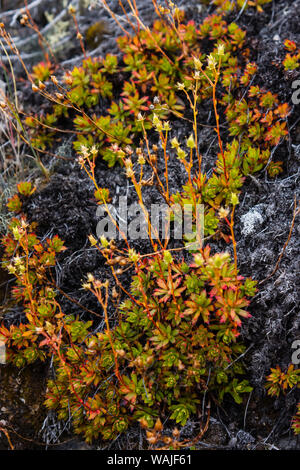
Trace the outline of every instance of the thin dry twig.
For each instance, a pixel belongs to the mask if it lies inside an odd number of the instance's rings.
[[[3,432],[5,435],[8,441],[9,445],[12,451],[13,449],[14,451],[14,447],[12,443],[8,432],[5,428],[1,427],[0,428],[0,432]]]

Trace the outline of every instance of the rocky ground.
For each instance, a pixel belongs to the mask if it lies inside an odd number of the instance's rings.
[[[213,410],[209,429],[199,447],[205,449],[300,449],[300,443],[290,429],[290,420],[299,397],[294,392],[275,400],[266,397],[264,386],[269,369],[277,364],[285,368],[291,361],[293,340],[300,339],[299,290],[299,217],[296,221],[292,235],[277,271],[270,279],[265,280],[272,272],[290,231],[295,194],[299,200],[300,120],[298,104],[289,121],[289,139],[274,149],[273,159],[284,161],[284,172],[274,180],[269,179],[265,170],[245,181],[236,216],[236,228],[239,268],[242,275],[251,276],[259,281],[259,290],[251,304],[250,310],[252,318],[244,324],[241,334],[248,348],[244,359],[253,391],[241,408],[227,398],[222,406]],[[38,222],[39,235],[45,237],[56,233],[64,240],[68,250],[61,256],[56,272],[57,285],[70,297],[78,301],[87,308],[97,311],[99,307],[94,299],[79,288],[88,271],[100,278],[108,277],[108,272],[101,259],[87,241],[87,235],[96,231],[96,206],[92,199],[93,187],[76,162],[71,139],[65,139],[60,144],[58,153],[66,155],[67,159],[49,161],[52,171],[50,183],[38,190],[25,207],[29,220]],[[19,372],[8,366],[1,366],[0,371],[0,421],[7,422],[23,437],[10,434],[17,448],[39,448],[45,443],[58,445],[60,449],[87,448],[86,444],[71,435],[70,423],[58,423],[53,414],[47,414],[43,408],[41,398],[45,390],[46,367],[37,366]],[[273,93],[278,93],[279,99],[291,103],[292,82],[300,76],[284,74],[274,64],[283,57],[280,41],[288,38],[300,43],[300,0],[279,0],[267,5],[259,16],[252,8],[240,15],[232,14],[232,18],[247,31],[248,41],[252,48],[253,58],[259,66],[258,74],[262,85]],[[94,54],[116,51],[114,39],[118,32],[104,9],[84,10],[79,26],[86,30],[95,19],[106,23],[102,39]],[[128,185],[123,171],[118,167],[109,170],[104,162],[98,161],[96,175],[102,186],[109,188],[116,201],[118,196],[128,194]],[[209,171],[217,151],[217,143],[211,130],[204,128],[200,133],[201,151],[205,157],[206,170]],[[128,449],[144,446],[139,429],[132,429],[127,435],[110,444],[110,448]],[[179,2],[189,18],[199,21],[210,11],[196,0]],[[65,64],[75,63],[80,53],[73,41],[66,42],[66,47],[58,52]],[[64,311],[80,313],[83,318],[87,318],[87,313],[62,295],[60,300]],[[145,22],[151,24],[153,13],[148,1],[139,0],[141,15]],[[38,5],[33,11],[37,24],[46,29],[50,19]],[[171,168],[172,192],[181,187],[179,167],[175,163]],[[55,17],[63,12],[64,2],[49,0],[49,14]],[[187,135],[187,129],[179,122],[173,122],[172,127],[179,140]],[[197,433],[197,421],[190,421],[185,425],[184,436],[191,436]],[[25,36],[13,22],[14,14],[4,13],[11,22],[12,33],[20,35],[20,42]],[[6,315],[10,322],[17,321],[22,313],[11,307]],[[147,202],[157,202],[157,196],[150,187],[147,194]],[[24,55],[37,54],[32,45],[25,43]],[[210,243],[213,249],[224,250],[224,246],[220,241]],[[200,121],[212,124],[213,118],[205,115],[205,109]],[[0,448],[7,448],[6,437],[0,434]],[[121,15],[117,1],[110,0],[109,4]],[[104,447],[103,443],[96,443],[95,447]],[[2,2],[2,8],[7,10],[6,4]],[[25,98],[30,103],[32,95]]]

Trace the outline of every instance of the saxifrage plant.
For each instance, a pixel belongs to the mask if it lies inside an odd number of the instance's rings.
[[[55,263],[55,255],[65,248],[58,237],[41,244],[24,219],[14,219],[11,226],[12,234],[5,239],[8,272],[16,276],[17,285],[13,292],[16,299],[25,303],[26,322],[8,327],[1,326],[1,340],[6,343],[9,360],[20,366],[54,355],[56,379],[48,381],[47,406],[57,410],[59,419],[67,419],[71,412],[75,432],[83,432],[88,442],[100,434],[106,439],[113,439],[135,421],[147,422],[150,428],[159,416],[168,416],[183,426],[189,417],[196,413],[202,403],[200,397],[207,393],[221,401],[225,393],[230,393],[238,404],[242,402],[242,394],[251,390],[245,379],[238,379],[244,372],[241,362],[236,361],[245,349],[238,339],[242,319],[248,317],[248,298],[255,293],[255,282],[235,275],[235,267],[230,261],[228,253],[211,255],[207,246],[201,254],[196,255],[192,264],[173,259],[170,252],[158,253],[149,258],[144,258],[133,252],[129,252],[127,263],[134,264],[136,272],[128,299],[120,305],[118,325],[111,327],[108,316],[108,282],[100,282],[90,275],[83,287],[95,295],[103,308],[106,327],[103,333],[92,333],[92,322],[84,322],[62,312],[51,284],[51,268]],[[114,244],[103,241],[106,256],[115,251]]]

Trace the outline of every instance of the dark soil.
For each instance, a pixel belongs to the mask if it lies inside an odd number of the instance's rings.
[[[266,397],[265,378],[271,368],[278,364],[284,368],[291,362],[293,340],[300,339],[299,239],[300,229],[298,217],[295,224],[292,236],[276,273],[269,280],[263,281],[273,270],[289,233],[293,214],[294,197],[299,198],[299,182],[300,136],[299,105],[296,105],[289,121],[289,140],[275,148],[272,159],[284,161],[284,172],[274,180],[269,179],[265,170],[245,180],[236,215],[236,231],[240,273],[244,276],[251,276],[260,282],[259,290],[250,307],[252,318],[245,322],[242,331],[242,337],[248,348],[244,360],[248,370],[248,377],[254,389],[247,401],[239,407],[228,398],[221,407],[213,407],[210,428],[198,448],[257,449],[300,449],[300,443],[290,429],[290,421],[300,397],[296,390],[276,400]],[[76,163],[71,141],[62,141],[63,149],[68,160],[57,160],[52,166],[53,172],[50,183],[36,192],[25,206],[28,219],[38,222],[38,232],[41,237],[57,234],[64,240],[68,250],[61,256],[55,273],[57,284],[75,303],[62,295],[60,299],[63,311],[77,314],[86,319],[91,317],[86,308],[102,314],[99,306],[92,296],[81,289],[81,284],[87,273],[91,272],[101,279],[109,277],[110,272],[99,255],[88,243],[87,236],[96,231],[96,207],[92,185]],[[285,74],[275,65],[283,57],[281,41],[287,38],[300,43],[300,1],[278,0],[266,6],[260,15],[249,9],[236,19],[237,14],[230,17],[246,30],[251,52],[259,67],[260,85],[278,95],[280,100],[291,102],[292,89],[291,84],[297,77]],[[132,195],[123,171],[119,166],[109,170],[104,162],[98,161],[96,175],[100,186],[109,188],[115,203],[120,195]],[[205,157],[206,170],[211,169],[217,150],[217,144],[213,130],[203,127],[200,133],[200,151]],[[7,386],[4,378],[1,383],[0,404],[0,420],[5,419],[22,430],[25,435],[37,437],[42,417],[29,432],[26,414],[24,419],[18,400],[18,412],[11,421],[2,409],[2,387]],[[134,429],[127,435],[119,438],[111,447],[124,449],[141,444],[138,431]],[[182,187],[181,170],[177,160],[170,168],[171,192],[175,192]],[[183,2],[188,17],[199,21],[207,12],[204,7],[197,9],[199,2]],[[172,133],[180,139],[189,135],[189,129],[184,127],[181,122],[172,122]],[[190,420],[182,433],[186,436],[197,435],[198,423]],[[43,389],[46,372],[41,369],[33,369],[35,381],[39,382],[39,390]],[[160,201],[157,191],[150,187],[146,193],[146,200],[148,204]],[[113,37],[108,35],[101,45],[101,52],[112,51]],[[231,250],[222,241],[211,241],[212,250]],[[143,1],[142,16],[150,24],[153,16]],[[80,448],[85,446],[78,439],[59,448]],[[199,116],[199,121],[212,126],[213,118],[207,119],[206,109]],[[91,21],[91,11],[81,20],[82,25],[88,27]],[[136,247],[144,253],[148,248],[144,241]],[[0,369],[1,377],[7,377],[6,368]],[[102,323],[96,319],[94,324],[101,329]],[[6,404],[13,411],[16,403]],[[0,446],[7,446],[6,441],[0,439]],[[126,286],[129,277],[127,273],[123,280]],[[23,442],[24,448],[30,448],[31,444]],[[99,20],[108,19],[99,13]],[[69,50],[65,59],[72,57]],[[19,390],[17,386],[14,392],[19,396]],[[93,22],[98,14],[93,12]],[[70,434],[64,432],[64,437],[68,438]],[[32,393],[32,407],[35,393]],[[80,309],[78,302],[85,307]],[[111,305],[111,316],[114,310]]]

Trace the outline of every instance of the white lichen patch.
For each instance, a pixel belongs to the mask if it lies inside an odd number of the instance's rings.
[[[251,209],[248,213],[244,214],[241,218],[242,229],[241,231],[244,236],[247,236],[253,234],[256,230],[263,222],[263,218],[261,214],[261,213],[254,209]]]
[[[55,22],[55,17],[54,15],[47,12],[45,12],[45,16],[49,24],[53,24],[53,26],[48,33],[47,32],[46,38],[51,47],[54,48],[64,39],[69,32],[70,26],[70,21],[68,18],[66,21],[60,20],[62,21]]]

